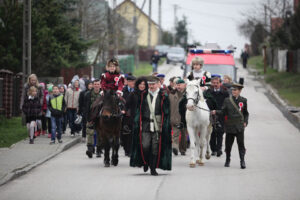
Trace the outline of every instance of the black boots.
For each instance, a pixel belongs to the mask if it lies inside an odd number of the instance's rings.
[[[96,157],[101,157],[102,152],[103,153],[100,147],[98,146],[97,145],[96,152]]]
[[[146,172],[147,172],[149,168],[148,165],[144,165],[143,169],[145,173]]]
[[[86,155],[90,158],[92,158],[93,157],[94,147],[93,145],[88,144],[87,147]]]
[[[226,158],[225,165],[223,166],[227,167],[230,167],[230,158]]]
[[[158,176],[158,172],[157,174],[156,169],[157,156],[153,155],[152,155],[150,160],[150,164],[151,174],[153,176]]]
[[[245,153],[246,152],[242,152],[238,153],[240,154],[240,163],[241,169],[245,169],[246,168],[245,159],[244,161]]]
[[[175,148],[172,149],[175,156],[179,155],[178,154],[178,150]]]

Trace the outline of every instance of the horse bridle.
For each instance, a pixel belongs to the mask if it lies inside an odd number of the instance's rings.
[[[198,90],[197,94],[197,98],[196,99],[192,98],[187,98],[187,102],[189,100],[193,100],[194,104],[194,106],[198,108],[199,109],[210,112],[210,110],[203,108],[199,106],[198,107],[198,103],[200,99],[199,90],[199,86],[198,85],[194,85],[196,86]]]

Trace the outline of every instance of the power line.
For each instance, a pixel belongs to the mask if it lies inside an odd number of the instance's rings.
[[[229,19],[235,21],[237,20],[235,18],[223,15],[219,15],[210,13],[208,13],[201,11],[191,9],[182,7],[179,8],[190,11],[195,13],[196,14],[200,15],[204,16],[203,15],[215,17]]]
[[[211,4],[220,5],[236,6],[252,5],[254,4],[252,3],[239,2],[231,1],[224,1],[226,2],[222,1],[223,2],[218,1],[214,1],[210,0],[211,1],[203,0],[193,0],[191,1],[196,1],[198,2]]]

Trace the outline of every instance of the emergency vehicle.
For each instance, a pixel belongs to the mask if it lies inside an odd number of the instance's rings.
[[[222,79],[224,75],[228,75],[233,78],[231,79],[235,82],[237,82],[237,68],[235,65],[235,61],[233,55],[234,51],[232,50],[221,50],[203,49],[191,48],[193,49],[189,49],[186,60],[185,65],[182,66],[183,72],[184,70],[183,77],[185,77],[190,73],[191,69],[191,63],[192,59],[196,56],[201,56],[204,60],[204,62],[203,69],[209,72],[213,75],[214,74],[220,75]]]

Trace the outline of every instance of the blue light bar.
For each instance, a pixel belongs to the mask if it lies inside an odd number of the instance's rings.
[[[190,53],[197,54],[201,54],[205,53],[210,54],[216,53],[223,54],[227,54],[234,53],[234,51],[232,50],[212,50],[208,49],[210,50],[202,49],[192,49],[191,48]]]

